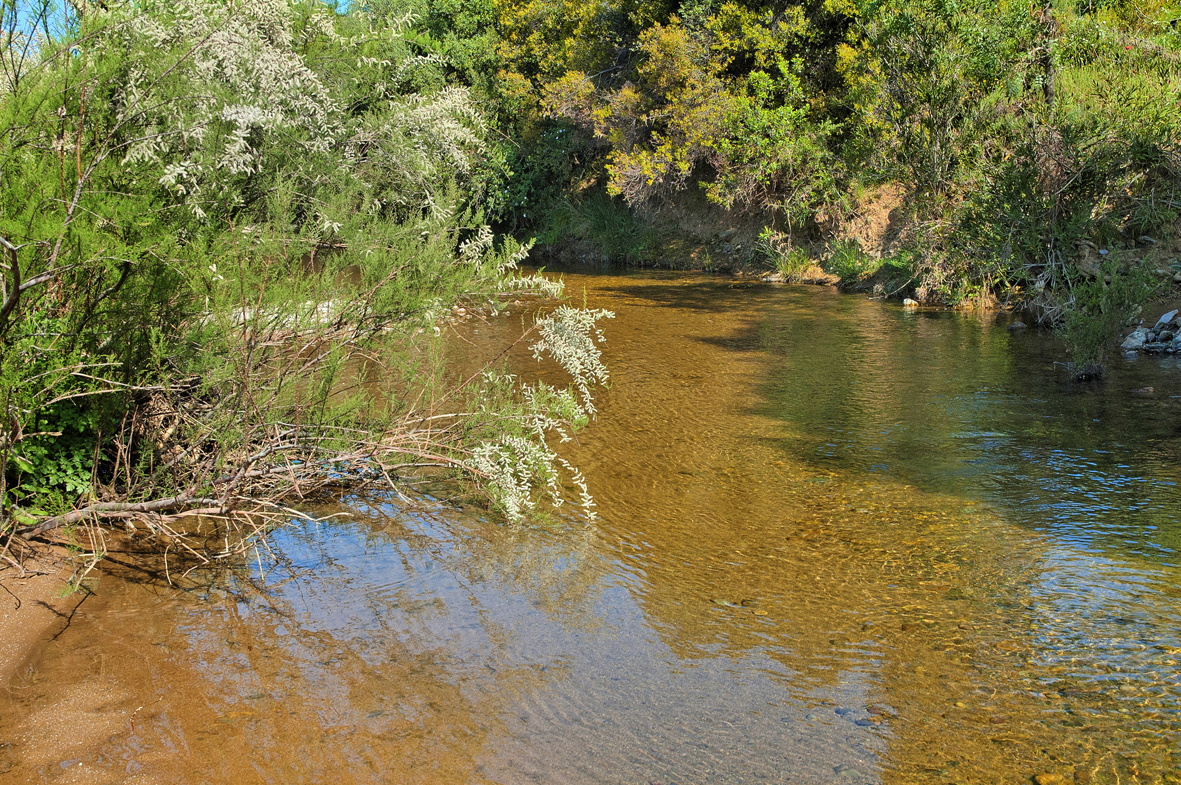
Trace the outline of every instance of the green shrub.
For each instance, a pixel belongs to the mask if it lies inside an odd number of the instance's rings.
[[[1109,347],[1117,337],[1130,316],[1159,289],[1160,283],[1146,268],[1134,267],[1121,275],[1117,254],[1110,254],[1102,266],[1100,275],[1096,279],[1075,285],[1073,289],[1074,299],[1065,312],[1060,331],[1072,354],[1072,360],[1069,366],[1073,375],[1080,380],[1096,378],[1104,374],[1106,354]]]
[[[875,293],[888,296],[893,296],[913,286],[917,275],[917,264],[915,254],[911,251],[904,249],[882,259],[874,275],[876,280]]]
[[[393,473],[400,450],[479,479],[471,448],[497,437],[504,423],[531,417],[533,438],[566,421],[562,401],[520,389],[525,409],[499,413],[457,402],[472,419],[420,435],[436,410],[409,420],[419,394],[433,405],[442,372],[413,336],[434,333],[456,299],[525,290],[554,294],[561,284],[513,274],[529,248],[495,235],[485,221],[487,125],[469,91],[448,83],[437,58],[416,52],[430,41],[396,24],[375,24],[360,13],[338,14],[319,2],[259,0],[243,5],[210,0],[97,4],[4,0],[0,4],[1,57],[8,76],[0,86],[0,534],[15,522],[79,507],[89,516],[112,513],[111,503],[162,513],[185,508],[242,509],[317,487],[331,478]],[[170,509],[144,508],[161,497],[182,500]]]
[[[604,189],[598,189],[581,201],[563,200],[549,212],[544,229],[537,238],[544,244],[558,244],[570,238],[580,239],[589,243],[610,261],[631,264],[641,263],[652,255],[657,241],[657,232],[638,216],[620,199],[609,196]]]
[[[786,282],[798,280],[802,273],[815,263],[806,249],[792,245],[790,235],[765,226],[754,246],[755,260],[764,267],[778,272]]]

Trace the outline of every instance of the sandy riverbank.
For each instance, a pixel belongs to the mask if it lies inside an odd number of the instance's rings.
[[[64,629],[72,613],[85,598],[85,592],[77,592],[63,597],[68,589],[67,582],[71,574],[60,555],[47,550],[40,558],[27,560],[23,572],[11,566],[0,570],[0,685],[9,688],[15,678],[41,647]]]

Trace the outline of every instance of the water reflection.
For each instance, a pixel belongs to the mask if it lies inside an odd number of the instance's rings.
[[[1072,387],[1054,367],[1060,349],[1045,335],[1010,333],[990,318],[914,313],[817,288],[733,288],[717,278],[640,275],[570,277],[570,289],[615,312],[606,347],[614,384],[600,397],[600,416],[571,451],[599,502],[601,522],[570,520],[513,529],[443,505],[413,511],[353,499],[346,518],[295,527],[275,538],[277,561],[265,576],[245,566],[188,595],[109,567],[95,601],[13,694],[0,727],[15,772],[53,782],[76,752],[49,743],[52,713],[68,705],[80,674],[103,693],[106,724],[80,758],[111,776],[160,781],[665,783],[679,782],[918,783],[1026,781],[1035,774],[1058,774],[1062,782],[1175,781],[1181,711],[1179,613],[1176,398],[1128,394],[1129,389],[1174,386],[1178,369],[1147,363],[1116,367],[1106,387]],[[510,342],[518,323],[508,319],[480,326],[452,347],[457,368]],[[553,374],[519,354],[518,371]]]

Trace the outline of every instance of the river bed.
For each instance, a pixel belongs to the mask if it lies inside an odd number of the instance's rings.
[[[572,508],[544,522],[512,528],[449,503],[414,511],[372,500],[353,500],[330,522],[296,525],[273,537],[274,559],[225,571],[193,589],[176,588],[129,556],[112,558],[65,630],[30,659],[1,700],[0,782],[174,783],[899,783],[1178,782],[1181,732],[1181,369],[1172,359],[1117,360],[1103,384],[1069,383],[1057,340],[1032,330],[1009,331],[998,316],[912,310],[818,287],[755,286],[702,274],[567,274],[573,300],[613,310],[604,350],[613,381],[598,397],[599,417],[562,453],[583,470],[600,515],[589,523]],[[453,344],[457,364],[495,354],[519,333],[524,313],[467,324]],[[554,371],[517,357],[522,374]]]

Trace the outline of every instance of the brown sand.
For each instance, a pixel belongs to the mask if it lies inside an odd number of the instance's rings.
[[[0,685],[7,689],[21,669],[40,648],[54,637],[68,624],[71,613],[85,597],[85,592],[77,592],[65,597],[68,588],[67,580],[72,573],[57,554],[45,552],[40,559],[29,559],[24,566],[24,574],[12,566],[0,570]]]
[[[66,685],[59,699],[24,718],[19,735],[0,739],[0,782],[24,781],[36,770],[43,782],[94,784],[110,782],[103,772],[81,765],[81,756],[93,753],[100,743],[122,728],[125,719],[116,712],[104,711],[112,701],[126,696],[112,695],[108,685],[81,678],[77,684]],[[73,616],[90,594],[85,590],[70,593],[69,581],[74,573],[63,552],[50,547],[24,562],[24,571],[11,567],[0,570],[0,687],[5,693],[0,702],[12,702],[35,680],[45,649],[69,628]],[[118,781],[129,783],[152,782],[134,777]],[[34,761],[22,761],[30,749],[35,750]]]

